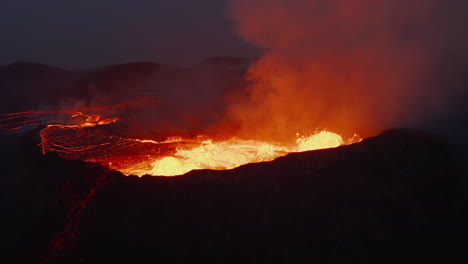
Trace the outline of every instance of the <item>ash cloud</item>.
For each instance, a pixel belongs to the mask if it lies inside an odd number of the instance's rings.
[[[467,1],[444,0],[270,0],[233,0],[231,4],[231,14],[236,24],[236,30],[243,39],[269,51],[250,68],[246,78],[251,82],[248,99],[239,100],[230,105],[228,119],[237,125],[244,136],[264,139],[289,140],[297,133],[310,132],[310,129],[329,129],[348,135],[356,132],[365,136],[377,133],[383,129],[395,126],[411,125],[441,114],[448,111],[450,104],[466,92],[466,64],[468,56],[468,40],[466,32],[467,18],[464,13],[468,6]]]

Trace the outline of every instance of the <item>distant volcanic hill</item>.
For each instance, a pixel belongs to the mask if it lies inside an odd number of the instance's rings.
[[[147,110],[144,115],[140,113],[128,113],[117,112],[124,118],[132,116],[131,126],[140,126],[135,129],[144,132],[158,130],[175,130],[199,128],[207,125],[220,117],[225,110],[225,101],[237,94],[245,85],[244,74],[253,59],[222,57],[208,59],[193,67],[187,68],[171,65],[166,65],[150,62],[135,62],[79,71],[70,71],[40,64],[23,62],[0,66],[0,113],[8,113],[32,110],[36,111],[69,110],[117,104],[140,97],[154,98],[161,101],[157,109]],[[141,127],[141,123],[146,123],[145,127]]]
[[[463,246],[466,241],[466,190],[455,154],[442,138],[426,133],[409,130],[391,130],[356,144],[333,149],[291,154],[271,162],[252,164],[228,171],[195,171],[179,177],[128,177],[95,164],[60,159],[54,154],[41,155],[34,146],[35,132],[2,140],[3,180],[2,218],[3,248],[7,250],[9,262],[35,263],[42,259],[43,263],[83,263],[178,262],[198,260],[213,263],[275,262],[286,263],[402,263],[427,262],[464,257]],[[461,237],[465,242],[458,242]]]
[[[74,88],[77,90],[86,90],[85,87],[89,89],[96,89],[104,93],[117,93],[122,89],[128,89],[128,87],[135,87],[143,85],[150,79],[154,77],[163,66],[157,63],[145,62],[133,62],[131,63],[108,66],[87,72],[84,77],[77,82]],[[87,96],[93,96],[91,94]]]
[[[20,62],[7,65],[0,65],[0,85],[2,93],[2,112],[14,112],[15,110],[12,102],[10,107],[4,104],[9,100],[16,99],[15,94],[28,93],[35,95],[35,104],[29,106],[37,108],[42,104],[54,104],[50,96],[54,99],[61,97],[73,97],[77,99],[91,99],[86,97],[93,96],[92,92],[101,92],[105,94],[122,92],[123,89],[133,89],[142,90],[149,89],[148,85],[159,84],[174,86],[176,82],[183,83],[184,79],[188,82],[198,81],[202,85],[210,85],[210,78],[218,78],[227,77],[227,73],[240,77],[254,60],[245,58],[220,58],[208,59],[192,68],[185,68],[172,65],[166,65],[150,62],[131,62],[124,64],[114,65],[93,69],[77,71],[72,71],[36,63]],[[224,72],[224,76],[214,75]],[[228,82],[232,80],[224,80],[225,86]],[[167,90],[159,87],[159,91]],[[158,90],[156,86],[151,88]],[[200,79],[195,80],[196,76]]]
[[[70,71],[58,68],[35,63],[23,62],[19,62],[8,65],[0,65],[0,112],[5,113],[38,108],[41,104],[58,99],[62,96],[63,90],[70,85],[74,81],[79,78],[80,74]]]

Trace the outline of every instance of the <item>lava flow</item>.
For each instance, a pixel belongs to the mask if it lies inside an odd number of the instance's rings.
[[[341,136],[335,133],[324,130],[307,136],[298,136],[296,141],[290,144],[283,144],[253,140],[248,140],[235,137],[225,140],[216,140],[207,136],[198,136],[194,138],[171,137],[163,141],[159,141],[119,137],[96,127],[114,122],[118,119],[101,119],[99,115],[85,115],[77,112],[74,117],[87,117],[81,124],[64,125],[60,124],[50,124],[41,130],[41,145],[43,153],[54,152],[67,159],[79,159],[92,162],[97,162],[128,175],[136,175],[140,176],[147,175],[172,176],[184,174],[192,170],[202,169],[223,170],[235,168],[245,164],[269,161],[292,152],[300,152],[312,150],[337,147],[341,145],[357,142],[361,139],[356,136],[344,141]]]

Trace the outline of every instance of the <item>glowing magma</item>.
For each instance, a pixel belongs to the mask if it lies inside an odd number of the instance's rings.
[[[72,112],[65,111],[59,113],[68,114],[73,118],[66,124],[49,124],[40,131],[42,150],[44,154],[48,152],[56,152],[64,159],[79,159],[92,162],[97,162],[128,175],[149,175],[168,176],[181,175],[193,170],[201,169],[222,170],[232,169],[245,164],[270,161],[289,153],[328,148],[332,148],[360,141],[359,137],[355,136],[349,139],[345,140],[338,134],[324,130],[307,136],[297,136],[295,142],[283,143],[243,139],[236,137],[223,140],[216,140],[206,135],[193,138],[171,137],[163,141],[157,141],[146,139],[125,138],[103,130],[100,126],[115,123],[119,118],[104,118],[100,115],[80,112]],[[6,126],[4,130],[20,129],[32,125],[38,117],[45,122],[51,121],[46,116],[59,112],[26,112],[10,114],[2,120]],[[26,118],[31,116],[34,122]]]
[[[209,140],[202,141],[200,146],[187,149],[183,147],[177,148],[175,154],[147,162],[145,166],[138,165],[118,169],[123,173],[129,175],[137,175],[141,176],[145,174],[167,176],[171,176],[184,174],[192,170],[202,169],[225,170],[235,168],[245,164],[269,161],[292,152],[300,152],[320,149],[337,147],[345,143],[340,135],[326,131],[322,131],[306,137],[299,137],[294,144],[288,146],[252,140],[244,140],[233,138],[229,140],[218,142],[213,142]]]

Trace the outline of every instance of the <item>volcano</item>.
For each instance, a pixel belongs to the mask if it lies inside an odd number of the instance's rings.
[[[8,80],[8,87],[23,87],[23,91],[12,89],[12,93],[28,92],[28,79],[33,83],[40,79],[57,85],[44,84],[37,100],[28,100],[21,112],[21,98],[10,94],[0,99],[6,102],[1,118],[2,212],[3,249],[8,263],[74,263],[185,262],[197,260],[206,262],[305,263],[373,263],[438,262],[464,258],[463,251],[467,235],[467,191],[464,137],[452,137],[464,130],[460,122],[454,122],[449,135],[413,129],[392,129],[371,137],[348,137],[322,129],[298,135],[291,141],[270,141],[259,138],[245,138],[232,132],[237,129],[222,122],[212,125],[223,111],[222,104],[199,102],[193,97],[213,99],[225,94],[228,102],[236,102],[239,90],[246,82],[243,77],[250,59],[210,59],[192,69],[148,63],[132,63],[83,72],[73,72],[27,63],[4,66],[0,71],[18,71],[18,80]],[[183,168],[164,176],[156,170],[164,159],[177,161],[172,168]],[[250,159],[230,164],[229,151]],[[184,166],[194,158],[203,166]],[[186,83],[192,83],[197,89],[186,92]],[[187,115],[188,108],[198,109]],[[59,89],[62,93],[53,97]],[[122,81],[113,82],[114,77]]]
[[[468,77],[468,0],[292,0],[146,1],[137,3],[110,0],[106,2],[10,1],[0,9],[2,48],[0,71],[0,198],[3,263],[401,263],[467,263],[466,250],[468,243]],[[36,63],[17,60],[41,60]]]
[[[387,131],[376,137],[365,139],[359,143],[337,148],[290,154],[273,161],[246,165],[232,170],[197,170],[179,177],[127,176],[99,164],[61,158],[55,153],[41,154],[40,149],[34,145],[39,139],[36,131],[2,140],[3,180],[4,191],[3,248],[7,250],[7,259],[25,263],[37,262],[50,263],[99,263],[105,261],[114,263],[171,261],[178,262],[201,260],[208,262],[272,262],[385,263],[444,260],[463,256],[463,245],[457,240],[466,238],[466,201],[464,197],[462,170],[455,152],[443,138],[429,133],[401,129]]]

